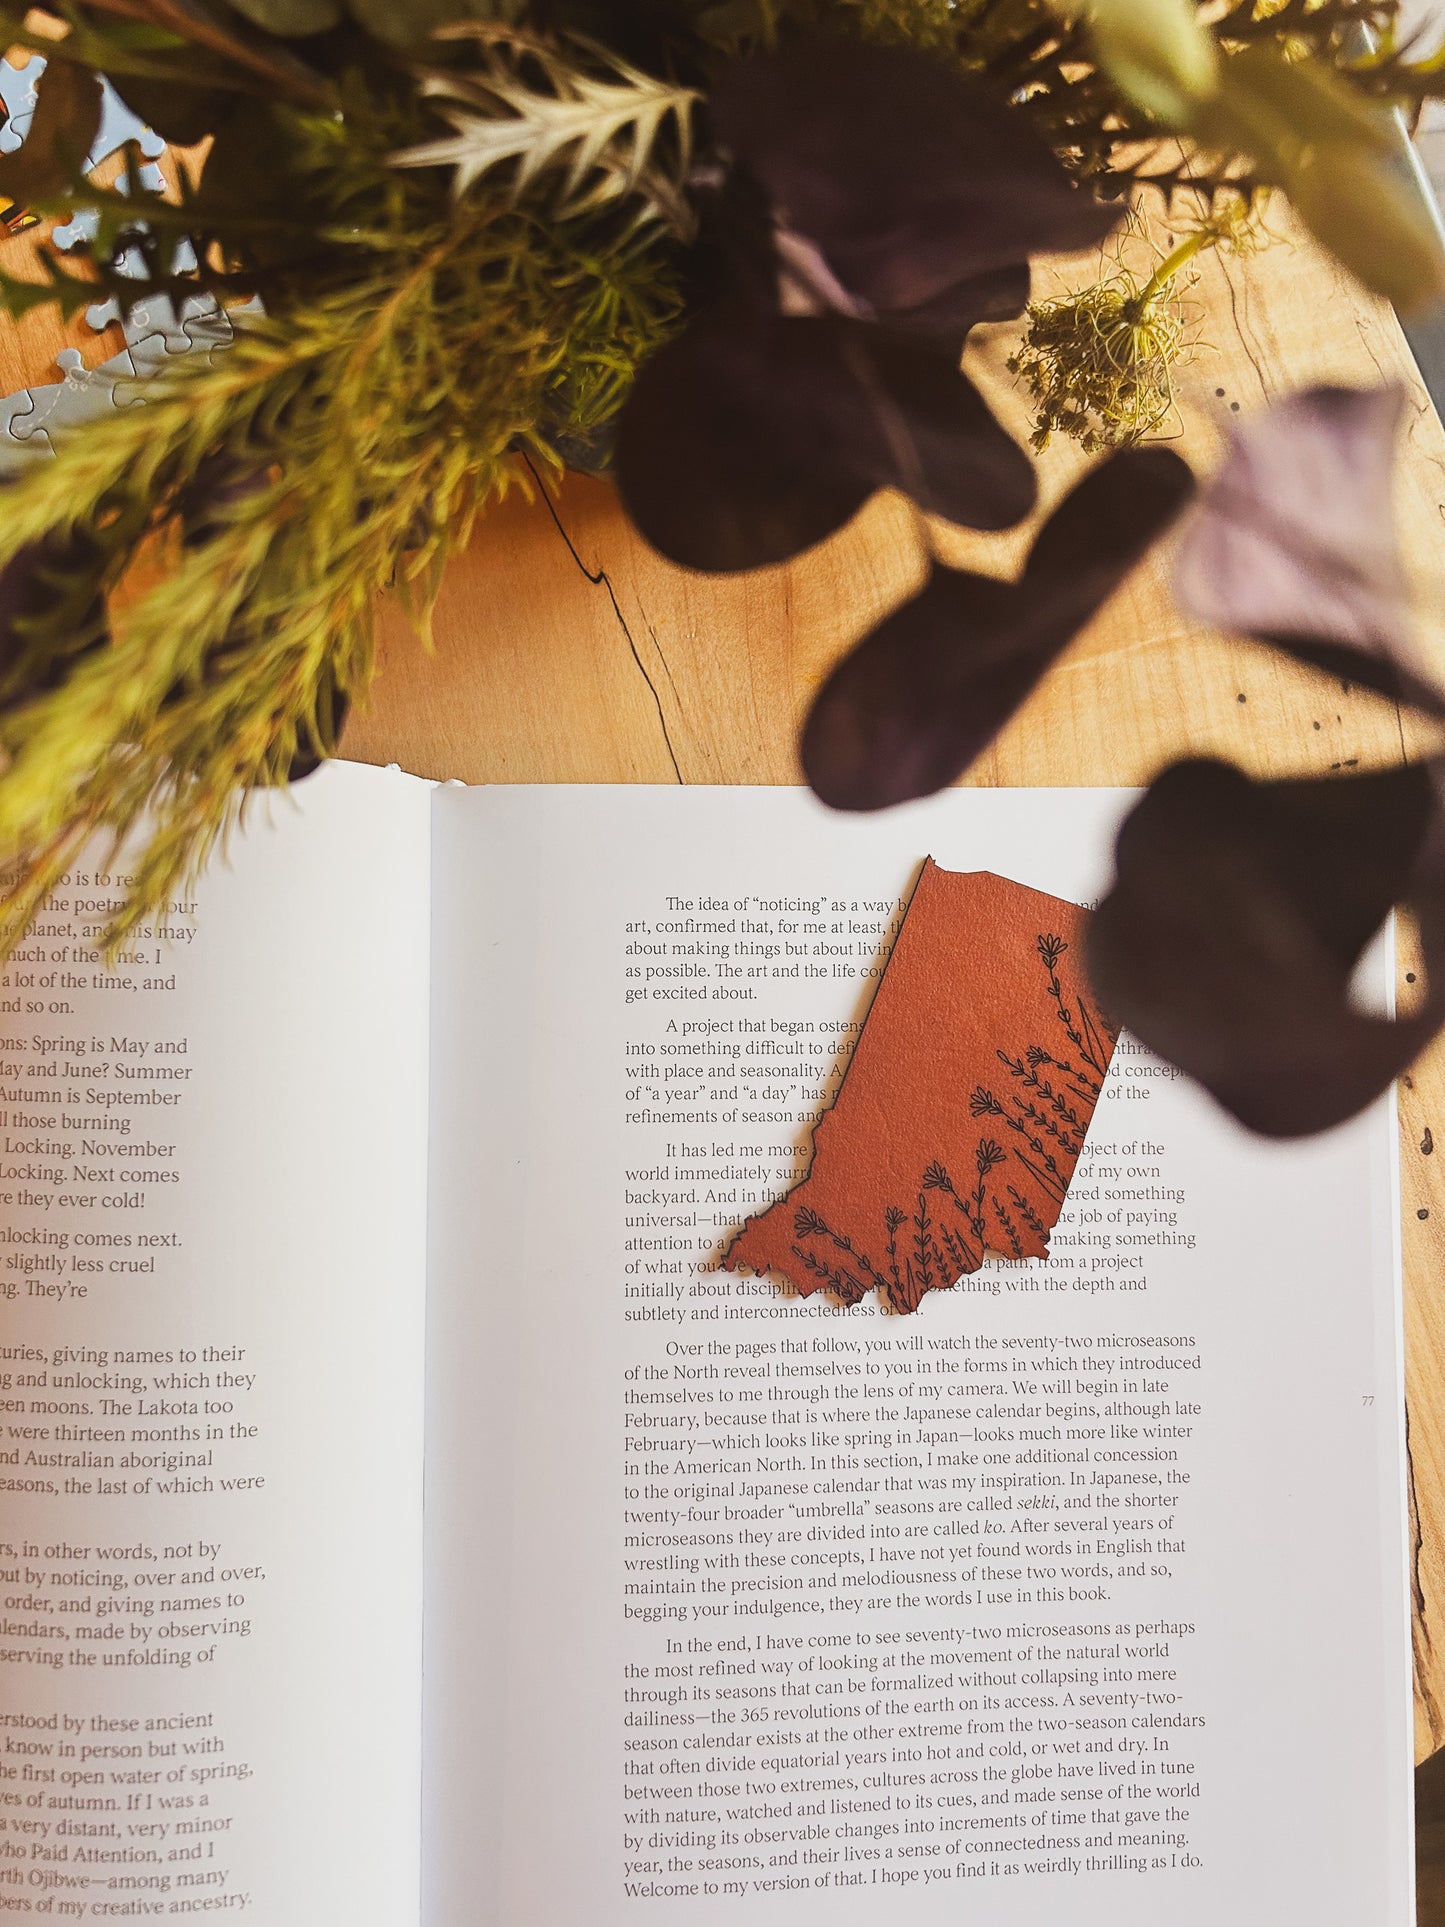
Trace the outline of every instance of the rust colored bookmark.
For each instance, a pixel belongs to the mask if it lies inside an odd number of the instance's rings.
[[[817,1121],[810,1172],[789,1194],[746,1224],[721,1261],[724,1268],[782,1275],[804,1294],[823,1288],[852,1304],[873,1288],[894,1311],[913,1312],[927,1291],[947,1288],[982,1264],[986,1250],[1008,1258],[1045,1257],[1117,1038],[1081,979],[1082,936],[1087,914],[1080,907],[988,873],[942,871],[930,857],[925,865],[835,1102]]]

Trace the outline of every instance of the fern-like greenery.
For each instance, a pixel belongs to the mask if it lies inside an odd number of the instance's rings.
[[[626,214],[567,222],[509,205],[442,204],[445,218],[420,228],[403,217],[369,276],[336,275],[333,286],[245,328],[216,366],[185,358],[152,387],[146,406],[108,412],[8,492],[0,543],[0,569],[42,537],[100,534],[94,587],[114,592],[138,555],[161,579],[134,601],[111,594],[111,640],[69,656],[63,681],[36,676],[37,665],[65,655],[74,602],[46,611],[0,674],[0,741],[11,759],[0,781],[0,846],[26,856],[0,917],[0,950],[9,948],[90,835],[151,827],[123,909],[104,934],[112,946],[193,874],[253,787],[283,782],[296,757],[332,749],[335,716],[370,680],[374,605],[383,589],[398,588],[421,620],[442,563],[468,536],[477,509],[519,479],[518,451],[555,470],[554,441],[593,437],[616,410],[629,371],[662,340],[679,304],[672,282]]]
[[[463,196],[497,167],[509,167],[514,201],[548,176],[561,176],[552,207],[559,218],[577,217],[633,196],[642,209],[685,235],[691,231],[686,195],[697,90],[651,76],[587,42],[554,44],[511,28],[476,25],[451,30],[445,37],[477,42],[482,58],[478,66],[430,73],[422,79],[422,94],[435,102],[454,130],[450,136],[422,143],[392,156],[395,165],[451,167],[454,195]]]

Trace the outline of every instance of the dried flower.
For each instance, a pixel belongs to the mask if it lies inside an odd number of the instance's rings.
[[[1173,368],[1192,340],[1186,310],[1175,288],[1180,275],[1201,252],[1218,247],[1240,256],[1254,253],[1270,239],[1263,219],[1268,196],[1220,191],[1209,208],[1185,224],[1181,237],[1169,253],[1160,252],[1153,270],[1141,279],[1116,248],[1112,270],[1086,289],[1028,306],[1025,339],[1006,365],[1028,388],[1038,408],[1032,444],[1042,451],[1055,432],[1066,433],[1090,452],[1134,443],[1163,430],[1174,412]],[[1125,226],[1125,236],[1147,234],[1146,224],[1134,213]]]
[[[1133,443],[1157,432],[1167,421],[1174,407],[1171,368],[1185,342],[1184,318],[1162,290],[1122,270],[1079,293],[1029,305],[1025,340],[1007,365],[1028,387],[1037,405],[1037,425],[1030,441],[1042,451],[1056,431],[1066,433],[1090,452]]]

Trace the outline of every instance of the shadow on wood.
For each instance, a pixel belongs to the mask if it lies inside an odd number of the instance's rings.
[[[1445,1927],[1445,1753],[1441,1751],[1416,1768],[1415,1783],[1417,1875],[1417,1927]]]

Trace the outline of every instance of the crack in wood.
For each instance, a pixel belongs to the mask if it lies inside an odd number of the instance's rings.
[[[1238,288],[1227,263],[1221,260],[1218,264],[1228,290],[1232,321],[1239,344],[1259,383],[1262,396],[1266,402],[1273,399],[1274,385],[1267,375],[1265,367],[1266,352],[1253,346],[1246,331],[1247,325],[1252,333],[1253,323],[1249,314],[1248,284]]]
[[[1426,1595],[1421,1576],[1423,1549],[1423,1528],[1417,1500],[1416,1480],[1408,1400],[1405,1411],[1405,1449],[1409,1513],[1412,1650],[1415,1693],[1426,1720],[1432,1742],[1438,1748],[1445,1739],[1445,1725],[1430,1683],[1433,1666],[1433,1642]]]
[[[576,566],[590,584],[605,589],[615,617],[626,641],[633,660],[651,695],[666,748],[678,785],[684,781],[671,738],[659,692],[641,657],[630,627],[623,613],[610,577],[605,567],[590,569],[582,559],[563,522],[550,492],[528,454],[523,450],[522,458],[537,485],[539,495],[546,507],[552,522]],[[676,697],[676,687],[649,621],[649,633]]]
[[[637,604],[639,613],[646,625],[649,637],[665,672],[675,700],[681,711],[682,700],[671,671],[670,666],[662,649],[653,623],[644,610],[639,599]]]

